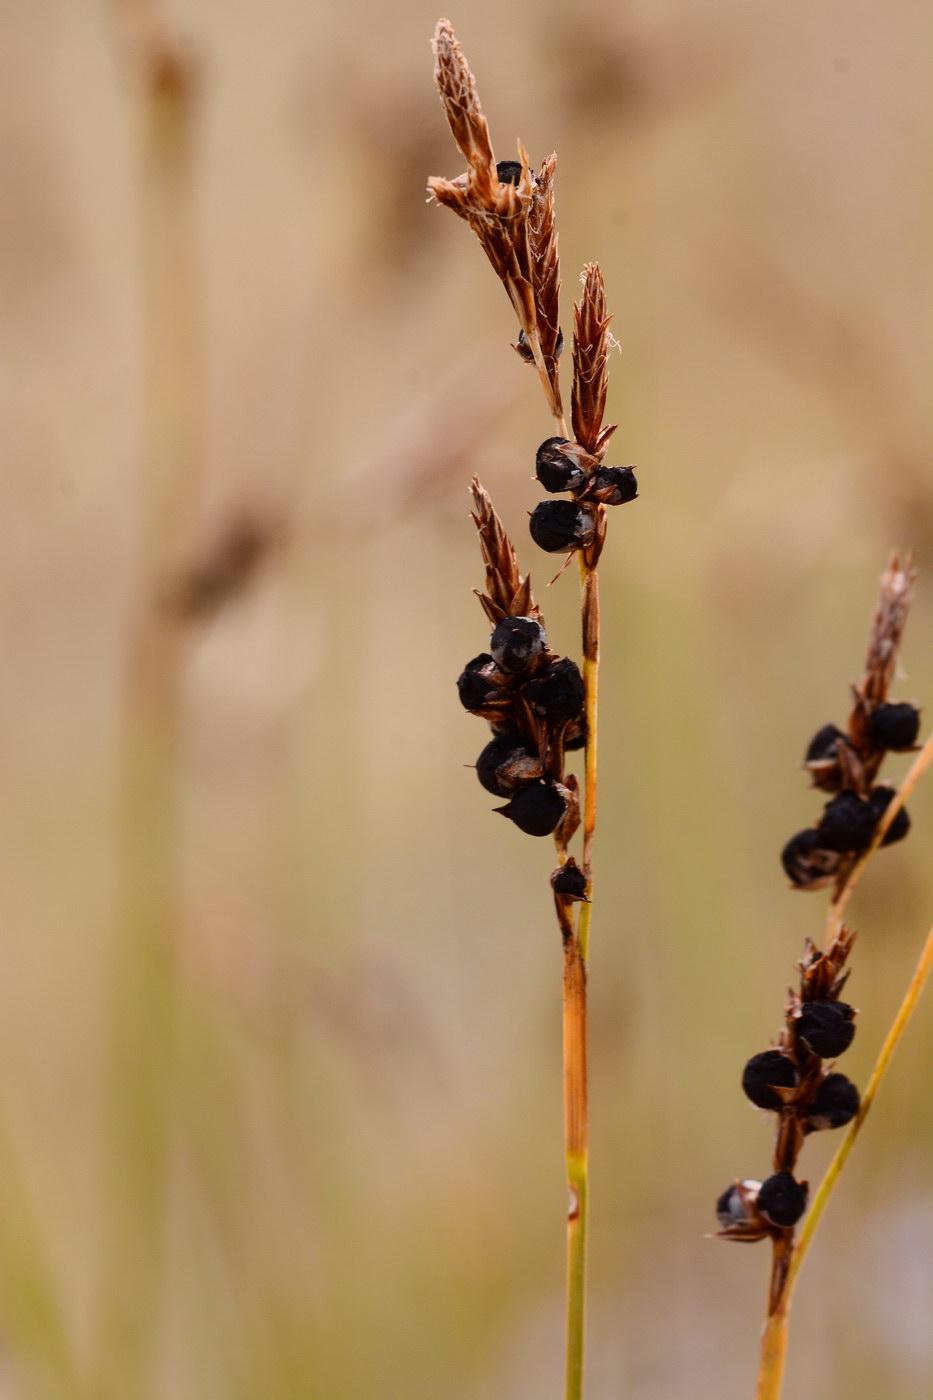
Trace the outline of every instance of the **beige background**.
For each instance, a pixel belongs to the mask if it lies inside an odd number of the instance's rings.
[[[166,867],[183,906],[171,929],[172,960],[152,978],[125,900],[119,784],[135,600],[146,581],[147,210],[133,96],[133,9],[79,0],[4,0],[0,93],[0,338],[3,454],[0,571],[3,960],[0,986],[0,1396],[94,1398],[101,1367],[120,1400],[541,1400],[561,1395],[562,1226],[558,946],[546,890],[549,849],[501,823],[468,770],[484,734],[456,705],[454,676],[486,644],[465,481],[479,471],[542,588],[551,569],[526,538],[534,447],[549,431],[533,378],[513,356],[510,310],[467,229],[423,200],[424,177],[461,168],[432,90],[429,6],[192,0],[140,18],[186,43],[199,68],[191,242],[198,335],[195,533],[203,548],[244,512],[274,523],[278,543],[252,586],[196,633],[182,662],[184,731],[173,765],[182,798]],[[818,811],[797,764],[812,731],[846,714],[847,684],[858,676],[878,575],[892,546],[914,546],[922,574],[897,694],[933,703],[933,567],[930,16],[927,4],[557,3],[476,4],[450,14],[476,72],[500,156],[521,136],[536,162],[555,147],[566,294],[585,259],[603,264],[619,342],[609,401],[620,461],[638,463],[642,498],[614,517],[605,559],[602,799],[592,965],[592,1239],[590,1400],[741,1400],[752,1395],[766,1252],[711,1243],[712,1201],[730,1179],[767,1172],[770,1132],[738,1091],[740,1065],[774,1034],[804,935],[817,932],[824,900],[786,891],[776,853]],[[933,1390],[932,1008],[924,1006],[830,1212],[797,1297],[788,1389],[795,1400],[920,1400]],[[914,799],[912,840],[882,855],[852,909],[860,934],[850,992],[863,1015],[845,1070],[863,1083],[933,914],[933,785]],[[553,644],[576,650],[575,581],[568,573],[544,602]],[[143,987],[142,1016],[119,1013],[125,977]],[[815,1181],[834,1143],[810,1142],[802,1165]],[[134,907],[148,902],[144,859]]]

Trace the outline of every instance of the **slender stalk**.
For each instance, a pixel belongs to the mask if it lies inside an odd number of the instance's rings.
[[[568,1191],[565,1400],[581,1400],[583,1389],[585,1326],[586,1243],[588,1194],[588,1115],[586,966],[578,937],[571,936],[564,942],[564,1004],[563,1025],[566,1164]]]
[[[898,1045],[912,1017],[933,965],[933,928],[930,929],[910,984],[882,1047],[861,1101],[861,1105],[816,1192],[790,1260],[782,1290],[765,1329],[757,1395],[757,1400],[780,1400],[790,1307],[796,1282],[824,1212],[886,1073]]]

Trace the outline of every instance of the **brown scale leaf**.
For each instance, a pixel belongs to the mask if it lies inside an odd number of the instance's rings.
[[[572,422],[575,439],[596,456],[603,452],[610,432],[602,432],[608,381],[608,352],[613,342],[609,332],[611,317],[607,311],[603,278],[598,264],[585,264],[581,278],[583,291],[579,304],[574,303]]]
[[[471,480],[471,488],[474,504],[471,514],[477,529],[486,569],[485,593],[476,591],[485,612],[494,628],[504,617],[522,616],[535,618],[543,622],[543,617],[532,596],[530,576],[521,576],[515,550],[493,506],[491,499],[475,475]]]

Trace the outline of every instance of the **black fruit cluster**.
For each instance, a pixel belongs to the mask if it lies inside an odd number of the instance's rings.
[[[887,752],[905,752],[916,746],[921,714],[913,704],[888,702],[877,705],[860,726],[856,741],[833,724],[824,725],[811,740],[803,761],[817,787],[834,794],[826,803],[820,822],[795,834],[783,847],[781,860],[785,873],[795,888],[816,889],[837,877],[849,859],[857,856],[871,845],[877,827],[894,795],[894,789],[883,785],[871,786],[865,781],[865,773],[875,773]],[[910,827],[910,817],[902,807],[885,834],[881,845],[889,845],[905,837]]]
[[[456,683],[463,708],[487,720],[494,736],[476,760],[477,777],[486,790],[509,801],[497,810],[531,836],[551,835],[566,813],[568,797],[562,779],[564,751],[585,745],[584,682],[575,662],[551,653],[543,625],[537,617],[503,617],[492,633],[489,650],[468,662]]]
[[[606,467],[579,444],[560,437],[551,437],[539,446],[536,456],[536,476],[547,491],[553,494],[569,492],[573,498],[568,501],[543,501],[531,513],[530,531],[535,543],[548,552],[560,553],[585,548],[594,542],[597,531],[597,506],[602,505],[620,505],[635,499],[639,491],[633,467]]]

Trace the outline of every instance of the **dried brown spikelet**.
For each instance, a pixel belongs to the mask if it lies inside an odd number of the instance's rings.
[[[560,329],[559,302],[560,286],[559,242],[555,227],[554,176],[557,160],[553,152],[542,164],[533,193],[529,231],[533,267],[537,322],[541,348],[547,373],[559,408],[558,360]]]
[[[481,190],[483,181],[488,184],[487,194],[491,195],[497,183],[496,165],[486,119],[479,101],[474,77],[449,21],[442,18],[437,23],[432,44],[435,55],[435,79],[451,132],[458,147],[477,176],[477,191]]]
[[[613,343],[609,330],[611,318],[607,311],[604,283],[598,264],[585,264],[581,277],[583,291],[579,304],[574,304],[572,415],[574,438],[596,456],[601,457],[615,426],[603,428],[608,380],[608,353]]]
[[[902,565],[895,552],[881,580],[881,591],[872,626],[864,675],[855,690],[856,702],[850,722],[850,730],[853,740],[861,737],[873,710],[886,700],[894,672],[900,642],[912,599],[916,573],[912,555],[908,552]]]
[[[476,591],[487,617],[494,626],[507,617],[531,617],[542,621],[541,614],[532,596],[530,578],[520,574],[515,550],[492,504],[491,498],[475,475],[470,481],[474,505],[472,516],[478,532],[486,568],[485,593]]]

